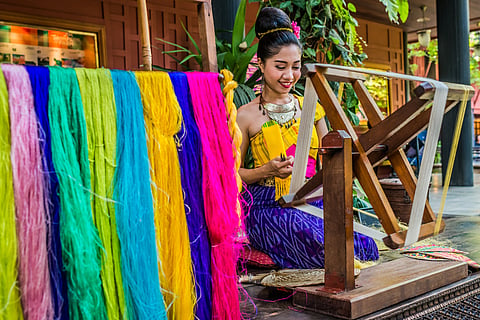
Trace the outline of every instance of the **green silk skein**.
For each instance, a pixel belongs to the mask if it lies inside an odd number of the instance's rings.
[[[9,113],[8,92],[4,76],[0,68],[0,178],[0,201],[2,208],[0,212],[0,232],[2,239],[0,242],[0,319],[23,319],[23,315],[20,297],[20,293],[17,280],[18,276],[17,263],[18,265],[18,241],[16,232],[15,217],[15,206],[13,188],[13,176],[10,156],[11,148],[11,139]]]
[[[51,138],[53,161],[60,185],[59,194],[61,207],[60,226],[60,235],[62,247],[62,257],[68,284],[69,312],[70,319],[107,319],[100,275],[102,249],[98,231],[93,224],[91,202],[91,189],[86,126],[82,102],[75,70],[50,67],[49,106],[48,114],[51,128]]]
[[[92,203],[94,222],[98,230],[104,249],[102,256],[102,269],[101,274],[103,290],[109,319],[125,319],[126,305],[121,273],[120,246],[116,227],[115,208],[113,200],[113,180],[115,171],[116,151],[116,113],[113,83],[109,71],[105,69],[76,69],[77,76],[84,108],[87,131],[88,148],[93,196]]]

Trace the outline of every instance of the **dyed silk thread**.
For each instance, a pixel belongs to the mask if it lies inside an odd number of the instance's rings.
[[[210,244],[205,220],[202,189],[202,151],[198,129],[193,116],[187,77],[184,73],[176,72],[169,74],[173,84],[176,96],[182,111],[183,121],[181,130],[176,136],[178,141],[177,146],[180,163],[181,177],[187,222],[190,240],[191,253],[197,294],[196,317],[199,319],[211,319],[211,312],[212,306],[211,295],[212,285],[210,261]]]
[[[49,67],[50,77],[48,112],[51,132],[53,160],[60,186],[59,193],[61,207],[60,226],[60,236],[62,244],[62,258],[68,282],[69,314],[70,318],[97,319],[106,319],[107,316],[103,296],[100,277],[101,264],[100,257],[101,243],[96,229],[92,220],[90,173],[88,159],[85,117],[76,74],[73,69],[63,69],[56,67]]]
[[[83,104],[86,123],[92,191],[92,205],[94,222],[98,230],[103,245],[101,278],[107,313],[109,319],[120,319],[125,317],[125,304],[121,271],[120,256],[120,246],[117,234],[116,221],[113,199],[113,180],[115,168],[116,146],[116,112],[112,80],[109,71],[105,69],[89,69],[77,68],[76,72]]]
[[[238,172],[241,164],[241,153],[240,148],[242,141],[242,134],[238,125],[236,121],[237,115],[237,108],[233,102],[234,94],[234,90],[237,86],[237,83],[233,79],[233,73],[228,70],[224,69],[220,71],[224,77],[223,82],[224,88],[223,86],[222,92],[225,97],[225,103],[228,122],[229,132],[232,139],[232,145],[233,153],[235,161],[236,179],[239,192],[241,192],[243,187],[241,178]]]
[[[141,92],[147,131],[147,144],[151,168],[152,188],[157,245],[160,263],[159,267],[160,279],[169,319],[175,318],[188,320],[194,318],[195,293],[193,283],[192,264],[190,252],[189,239],[182,193],[179,163],[174,136],[180,130],[181,120],[181,111],[175,95],[171,81],[167,73],[161,72],[136,72],[135,75]]]
[[[11,160],[10,156],[11,150],[11,139],[8,94],[7,88],[3,73],[0,68],[0,177],[0,203],[2,203],[2,209],[0,212],[0,227],[3,239],[0,243],[0,318],[5,319],[23,319],[23,314],[20,296],[20,292],[17,280],[18,276],[18,268],[17,270],[18,256],[17,250],[18,242],[15,220],[15,206],[13,186],[13,177]]]
[[[9,92],[9,99],[11,126],[11,154],[17,226],[17,231],[19,242],[19,278],[24,316],[29,319],[53,319],[53,312],[47,253],[46,202],[39,142],[37,121],[34,107],[32,91],[28,73],[23,66],[2,64],[2,68]]]
[[[234,239],[239,230],[239,217],[236,210],[238,190],[235,175],[235,165],[231,147],[232,143],[227,124],[224,101],[217,74],[213,73],[190,72],[187,76],[190,88],[195,119],[199,129],[203,152],[203,189],[205,205],[205,215],[212,247],[211,251],[212,275],[212,304],[213,308],[212,319],[237,319],[241,317],[239,307],[239,299],[236,281],[236,262],[239,254]]]
[[[60,237],[59,221],[60,217],[60,204],[58,194],[58,179],[53,164],[51,149],[51,136],[48,118],[48,88],[50,81],[48,67],[27,66],[26,69],[29,75],[33,93],[35,109],[39,124],[40,147],[43,160],[44,179],[46,196],[49,200],[47,202],[49,216],[47,220],[48,241],[49,245],[48,257],[54,314],[54,318],[63,320],[68,318],[68,304],[66,280],[63,271]]]
[[[114,198],[118,235],[120,241],[123,281],[129,318],[134,319],[166,319],[166,310],[160,289],[159,280],[153,211],[152,192],[150,186],[149,166],[142,106],[139,88],[132,72],[111,70],[117,111],[117,145]]]

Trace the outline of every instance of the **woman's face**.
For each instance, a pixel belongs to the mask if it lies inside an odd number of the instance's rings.
[[[269,89],[278,94],[288,94],[301,75],[301,53],[300,48],[296,45],[292,44],[281,48],[278,54],[259,62],[259,66],[264,76],[264,81],[265,89]]]

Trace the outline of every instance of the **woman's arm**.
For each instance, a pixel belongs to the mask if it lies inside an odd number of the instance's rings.
[[[273,159],[264,165],[260,167],[252,169],[247,169],[243,167],[239,168],[239,173],[243,181],[247,184],[255,183],[265,178],[272,177],[270,176],[276,177],[285,178],[291,175],[293,168],[293,157],[289,156],[286,160],[282,160],[279,156]]]

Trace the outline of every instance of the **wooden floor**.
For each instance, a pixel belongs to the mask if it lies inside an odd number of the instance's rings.
[[[316,312],[323,313],[346,319],[356,319],[411,298],[458,281],[467,277],[468,273],[467,265],[463,262],[443,261],[438,262],[400,258],[362,271],[356,280],[356,288],[350,291],[334,294],[329,293],[322,290],[323,286],[313,286],[296,288],[293,298],[293,304]]]

